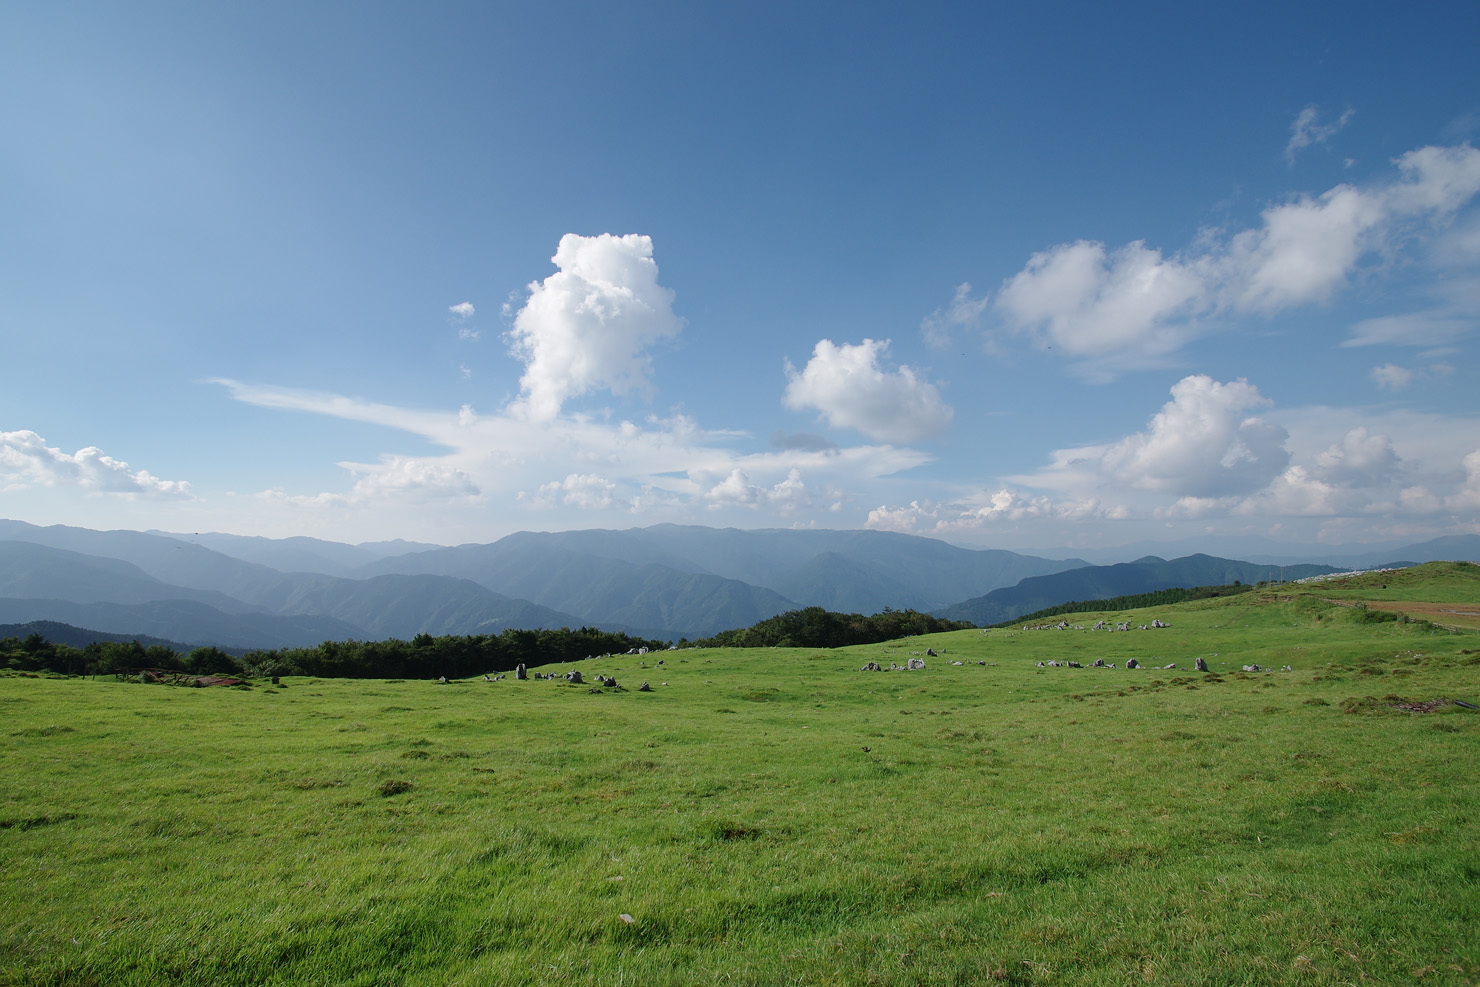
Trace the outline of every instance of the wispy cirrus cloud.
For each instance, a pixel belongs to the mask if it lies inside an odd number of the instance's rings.
[[[938,309],[922,320],[921,330],[926,342],[932,347],[939,348],[950,345],[956,332],[976,328],[980,323],[989,303],[987,296],[972,297],[972,284],[967,282],[958,285],[951,303],[946,307]]]
[[[1291,125],[1291,135],[1284,151],[1284,158],[1292,166],[1299,151],[1314,145],[1326,143],[1346,126],[1354,116],[1354,110],[1348,108],[1333,122],[1321,124],[1319,109],[1313,104],[1302,109]]]
[[[472,504],[503,495],[526,509],[574,508],[582,511],[665,517],[665,512],[762,508],[788,516],[861,485],[926,464],[931,457],[916,450],[888,445],[843,446],[823,441],[782,442],[761,453],[738,453],[729,446],[741,433],[705,429],[685,414],[612,423],[571,415],[538,422],[510,413],[480,414],[468,406],[445,412],[401,408],[337,395],[217,379],[236,400],[264,407],[376,424],[421,437],[447,449],[445,454],[428,456],[386,455],[377,463],[339,463],[354,480],[350,489],[317,493],[267,492],[268,499],[283,505],[364,507],[377,500]]]

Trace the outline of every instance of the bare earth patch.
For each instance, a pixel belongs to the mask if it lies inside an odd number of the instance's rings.
[[[1433,623],[1457,628],[1480,629],[1480,603],[1468,604],[1402,601],[1365,601],[1369,609],[1405,613],[1414,618],[1427,620]]]

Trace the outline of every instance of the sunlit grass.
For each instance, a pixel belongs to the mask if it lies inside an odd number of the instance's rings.
[[[14,676],[0,678],[0,984],[566,984],[1349,983],[1468,983],[1480,973],[1480,829],[1475,820],[1480,714],[1446,703],[1425,714],[1397,711],[1392,702],[1480,694],[1480,638],[1415,623],[1366,623],[1351,609],[1283,589],[1108,618],[1173,624],[1150,632],[973,631],[844,650],[685,651],[580,664],[618,677],[625,692],[539,681],[403,682],[285,679],[286,688],[200,689]],[[859,672],[864,661],[898,662],[929,647],[946,652],[921,672]],[[1118,669],[1037,668],[1038,661],[1100,658]],[[1125,658],[1178,669],[1124,670]],[[1294,671],[1244,674],[1245,663]],[[1190,671],[1201,655],[1216,674]]]

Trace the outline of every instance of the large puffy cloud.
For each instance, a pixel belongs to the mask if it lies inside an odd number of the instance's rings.
[[[1364,425],[1352,429],[1316,457],[1317,472],[1320,479],[1364,486],[1374,486],[1392,479],[1401,468],[1401,461],[1393,447],[1391,439],[1387,435],[1371,434]]]
[[[91,492],[106,493],[132,497],[187,499],[192,497],[189,482],[161,480],[143,469],[133,471],[128,463],[113,459],[95,447],[86,447],[70,455],[47,445],[42,437],[29,430],[0,432],[0,480],[5,487],[46,486],[72,486]]]
[[[997,295],[997,306],[1015,327],[1040,327],[1053,342],[1075,356],[1092,356],[1137,347],[1157,356],[1177,347],[1185,336],[1182,320],[1206,306],[1204,279],[1197,271],[1137,242],[1109,253],[1103,244],[1082,241],[1035,254],[1023,271],[1008,281]]]
[[[1261,489],[1284,470],[1291,456],[1284,446],[1289,433],[1282,427],[1244,413],[1270,403],[1245,379],[1222,384],[1203,374],[1185,378],[1172,387],[1172,399],[1154,416],[1147,430],[1124,438],[1106,451],[1101,461],[1108,472],[1129,486],[1195,497],[1213,497]]]
[[[1138,241],[1116,249],[1089,240],[1062,244],[1034,254],[1022,271],[1006,280],[993,301],[1004,327],[1059,347],[1069,356],[1087,359],[1159,357],[1176,349],[1222,315],[1245,313],[1269,315],[1292,307],[1326,301],[1344,286],[1365,258],[1389,250],[1447,220],[1480,193],[1480,150],[1465,146],[1419,148],[1395,160],[1399,177],[1382,185],[1337,185],[1319,196],[1300,196],[1264,209],[1259,226],[1232,233],[1209,231],[1183,253],[1169,256]],[[1429,337],[1465,332],[1473,321],[1459,326],[1451,313],[1404,316],[1407,325],[1422,319]],[[1353,344],[1382,341],[1392,335],[1393,325],[1376,321],[1359,327]],[[1446,256],[1465,253],[1465,240],[1450,237],[1443,256],[1430,258],[1442,265]]]
[[[904,496],[869,513],[868,527],[972,541],[1002,547],[1005,538],[1031,549],[1049,544],[1118,543],[1107,539],[1164,538],[1169,530],[1207,534],[1252,534],[1295,540],[1363,541],[1375,536],[1374,518],[1390,537],[1430,538],[1441,534],[1480,529],[1480,450],[1459,456],[1480,446],[1480,417],[1430,414],[1401,409],[1371,410],[1309,406],[1279,410],[1277,424],[1251,413],[1276,414],[1252,383],[1192,376],[1177,383],[1170,400],[1142,429],[1112,442],[1054,450],[1043,468],[1029,474],[1000,476],[974,488],[957,488],[941,499]],[[1075,526],[1087,518],[1097,524]]]
[[[1210,283],[1210,291],[1221,287],[1235,310],[1269,313],[1300,304],[1327,300],[1344,282],[1360,256],[1371,247],[1374,229],[1391,214],[1383,196],[1341,184],[1315,199],[1304,198],[1264,210],[1262,227],[1238,233],[1233,239],[1225,256],[1218,259],[1224,284]]]
[[[516,316],[508,337],[515,355],[525,362],[520,394],[510,411],[535,422],[556,418],[566,400],[598,389],[620,394],[645,391],[650,385],[651,361],[645,350],[656,342],[680,333],[683,323],[672,311],[673,293],[660,285],[650,237],[637,235],[585,237],[569,233],[562,238],[552,261],[560,270],[543,281],[529,284],[529,297]]]
[[[953,414],[934,385],[918,377],[913,369],[903,364],[895,371],[882,370],[879,360],[888,351],[889,341],[866,339],[860,344],[835,344],[824,338],[815,345],[812,357],[800,373],[788,363],[787,373],[789,380],[782,402],[793,410],[816,409],[835,427],[851,428],[882,442],[906,443],[939,434],[948,426]]]
[[[1448,505],[1457,510],[1480,510],[1480,449],[1465,455],[1462,461],[1462,466],[1465,472],[1465,480],[1453,496],[1449,498]]]

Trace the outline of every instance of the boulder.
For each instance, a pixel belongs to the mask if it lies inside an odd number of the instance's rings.
[[[1195,670],[1202,672],[1207,672],[1209,669],[1206,660],[1199,656],[1195,661]]]

